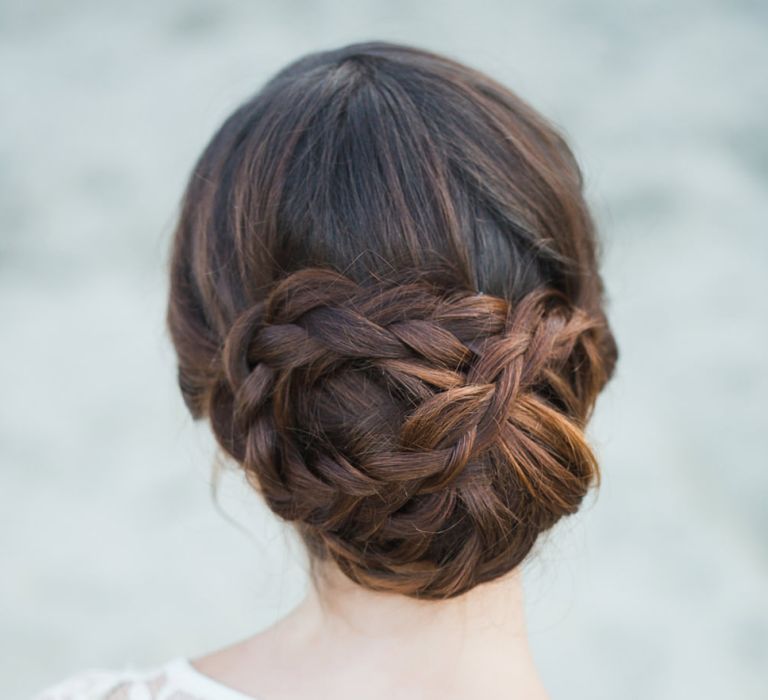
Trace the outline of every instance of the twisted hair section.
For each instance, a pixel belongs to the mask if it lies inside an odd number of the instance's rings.
[[[306,269],[285,277],[263,301],[239,314],[214,361],[217,378],[208,388],[190,388],[199,412],[209,415],[218,441],[252,476],[270,507],[283,518],[297,523],[317,556],[330,556],[350,578],[371,588],[430,598],[448,598],[512,569],[525,557],[538,535],[562,516],[574,512],[598,474],[597,462],[582,433],[595,399],[607,378],[600,357],[606,331],[605,322],[571,306],[561,293],[541,287],[513,305],[504,299],[465,291],[446,294],[423,278],[400,284],[359,284],[332,270]]]

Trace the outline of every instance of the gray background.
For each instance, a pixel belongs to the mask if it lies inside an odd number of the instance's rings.
[[[310,50],[371,38],[405,41],[448,53],[506,82],[564,129],[585,169],[588,192],[602,231],[611,314],[622,352],[617,378],[603,396],[590,431],[605,470],[602,489],[580,515],[562,524],[526,566],[531,635],[538,663],[554,698],[768,698],[768,458],[766,341],[768,336],[768,187],[768,3],[754,1],[420,2],[95,2],[0,2],[0,390],[0,697],[23,698],[50,682],[87,667],[159,663],[172,656],[197,654],[253,633],[295,604],[305,583],[304,561],[298,549],[233,472],[224,477],[218,502],[211,499],[212,442],[205,429],[191,424],[176,393],[172,352],[163,330],[166,252],[179,195],[194,159],[226,114],[288,60]]]

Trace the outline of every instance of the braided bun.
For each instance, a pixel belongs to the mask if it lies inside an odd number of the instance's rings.
[[[526,557],[540,533],[577,508],[598,475],[598,464],[583,434],[597,396],[613,372],[618,352],[604,313],[590,219],[580,194],[581,175],[562,139],[526,105],[488,79],[446,59],[402,47],[374,43],[313,56],[287,69],[227,122],[206,151],[188,188],[173,251],[169,324],[179,358],[179,386],[194,417],[208,416],[219,444],[243,467],[274,513],[296,525],[314,558],[332,560],[350,579],[369,588],[424,598],[450,598],[512,570]],[[454,119],[463,122],[465,147],[496,146],[501,153],[478,152],[474,163],[448,156],[451,144],[404,98],[394,111],[391,85],[383,103],[373,99],[377,67],[391,84],[396,67],[412,76],[428,73],[433,83],[453,70],[446,94],[468,85],[488,103],[478,116],[463,104]],[[357,118],[353,103],[384,111],[433,139],[416,152],[391,148]],[[503,203],[467,183],[480,173],[509,180]],[[503,152],[523,169],[504,174],[493,163]],[[416,222],[411,206],[399,208],[411,196],[423,205]],[[445,132],[451,128],[451,101],[440,114]],[[311,76],[315,103],[298,89]],[[394,124],[390,141],[400,144],[408,135]],[[512,144],[497,137],[501,127],[518,135]]]
[[[598,353],[605,329],[602,323],[568,304],[558,292],[539,288],[514,307],[502,299],[465,292],[444,296],[425,283],[363,287],[334,272],[309,269],[287,276],[262,303],[243,313],[234,323],[220,356],[221,374],[207,405],[217,437],[233,457],[255,475],[270,508],[288,521],[297,521],[317,552],[328,552],[350,578],[369,587],[425,597],[449,597],[512,569],[528,552],[540,531],[576,509],[598,470],[582,432],[595,395],[605,380]]]

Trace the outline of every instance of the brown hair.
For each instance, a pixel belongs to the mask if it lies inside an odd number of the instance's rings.
[[[179,385],[194,417],[208,417],[219,443],[241,466],[275,513],[296,525],[314,559],[332,558],[347,577],[369,588],[424,598],[449,598],[511,571],[526,557],[540,533],[577,508],[599,470],[583,432],[597,395],[612,375],[618,351],[604,313],[593,223],[583,196],[581,171],[561,134],[524,101],[486,76],[446,58],[414,48],[377,42],[353,45],[303,57],[280,72],[224,122],[198,160],[186,190],[172,252],[168,323],[178,356]]]

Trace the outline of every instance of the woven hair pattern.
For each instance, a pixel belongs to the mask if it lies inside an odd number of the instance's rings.
[[[599,392],[607,380],[601,348],[607,334],[605,320],[573,307],[560,292],[541,287],[515,302],[471,291],[446,292],[423,280],[396,284],[360,284],[326,269],[305,269],[286,276],[263,300],[237,316],[214,362],[214,380],[205,406],[219,443],[239,462],[277,515],[296,524],[313,554],[332,558],[349,578],[368,587],[424,598],[450,598],[512,569],[526,557],[540,533],[577,508],[598,475],[598,466],[583,431]]]

